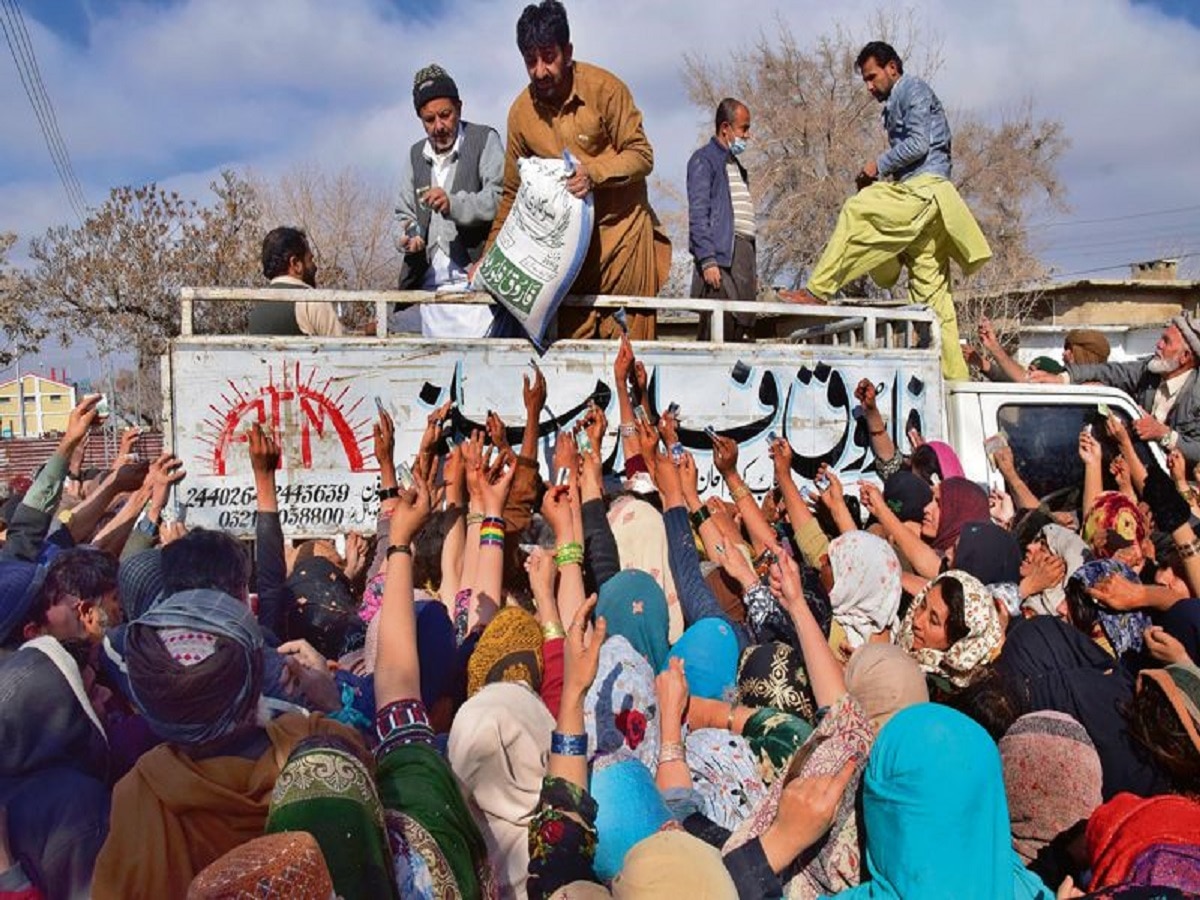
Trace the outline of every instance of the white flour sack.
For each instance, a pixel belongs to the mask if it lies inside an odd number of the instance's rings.
[[[565,153],[563,159],[525,158],[518,161],[521,182],[512,208],[493,245],[483,259],[472,282],[472,288],[486,290],[516,318],[533,342],[541,348],[547,327],[578,274],[588,250],[593,224],[593,207],[591,194],[581,201],[566,190],[565,181],[574,170],[574,159]]]

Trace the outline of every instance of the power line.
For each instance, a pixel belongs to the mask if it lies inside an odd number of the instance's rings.
[[[1049,241],[1042,242],[1035,239],[1032,243],[1043,252],[1059,253],[1063,251],[1080,250],[1102,247],[1118,247],[1124,245],[1142,245],[1153,244],[1166,245],[1193,242],[1200,234],[1195,227],[1189,225],[1185,228],[1109,237],[1102,237],[1095,239],[1074,239],[1065,242]]]
[[[1170,215],[1200,210],[1200,205],[1193,205],[1189,206],[1155,210],[1136,213],[1089,219],[1068,219],[1050,222],[1032,224],[1028,226],[1031,231],[1057,227],[1086,225],[1115,222],[1159,216]]]
[[[23,59],[24,67],[18,63],[18,71],[22,72],[23,82],[27,85],[31,84],[38,122],[58,164],[68,199],[80,220],[84,217],[88,204],[66,148],[66,144],[59,129],[58,119],[42,78],[41,68],[37,64],[37,57],[25,26],[25,20],[16,0],[3,0],[8,27],[17,40],[16,55]],[[26,88],[26,97],[31,92]]]
[[[53,105],[45,88],[29,36],[17,0],[0,0],[0,10],[3,14],[0,24],[27,98],[33,110],[54,166],[73,212],[81,221],[86,217],[87,201],[73,167],[59,128]]]
[[[1105,271],[1120,270],[1125,270],[1129,269],[1133,262],[1128,263],[1097,267],[1064,273],[1053,273],[1060,279],[1075,277],[1082,275]],[[1200,251],[1182,254],[1173,258],[1178,261],[1200,256]]]
[[[59,128],[55,108],[46,89],[18,0],[5,0],[15,18],[18,36],[25,53],[36,89],[48,114],[52,134],[59,149],[59,154],[80,207],[86,210],[87,202],[79,180],[76,175]]]

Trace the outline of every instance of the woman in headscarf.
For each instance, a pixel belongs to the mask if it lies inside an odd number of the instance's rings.
[[[1117,491],[1104,491],[1096,497],[1086,515],[1081,532],[1082,537],[1096,558],[1102,559],[1111,558],[1123,563],[1136,572],[1140,572],[1147,555],[1149,531],[1145,517],[1136,503],[1124,494]]]
[[[655,674],[661,671],[666,665],[670,647],[669,638],[669,616],[666,598],[660,585],[649,573],[628,567],[608,580],[600,589],[597,610],[609,623],[609,635],[623,637],[649,664]]]
[[[969,522],[962,529],[955,550],[953,565],[957,568],[970,574],[986,586],[1019,583],[1022,556],[1017,539],[1006,529],[989,521]]]
[[[668,658],[684,660],[687,681],[691,695],[707,699],[724,700],[731,698],[736,690],[737,668],[739,656],[738,641],[732,625],[725,618],[707,617],[691,625],[671,648]]]
[[[357,744],[355,733],[330,720],[290,713],[260,725],[259,706],[263,676],[263,638],[256,619],[244,603],[216,590],[191,590],[168,597],[130,625],[126,639],[126,661],[132,698],[152,730],[166,743],[140,757],[134,769],[114,787],[111,829],[97,861],[92,894],[97,898],[140,896],[182,896],[196,873],[232,849],[260,834],[266,820],[270,795],[283,762],[300,739],[329,732]]]
[[[846,689],[863,708],[876,735],[896,712],[915,704],[928,702],[929,698],[927,683],[920,666],[901,648],[893,644],[873,642],[862,646],[852,655],[845,668]]]
[[[441,722],[449,723],[452,717],[450,694],[455,675],[457,649],[454,625],[444,604],[439,599],[415,601],[417,640],[421,686],[421,697],[436,727]],[[368,675],[374,674],[378,651],[379,618],[377,613],[368,623],[363,652],[363,672]],[[434,727],[439,734],[449,729],[448,723],[445,728]]]
[[[1128,672],[1115,665],[1113,657],[1069,624],[1056,617],[1038,616],[1012,623],[996,668],[1023,711],[1054,710],[1071,716],[1085,728],[1100,757],[1103,769],[1103,796],[1108,799],[1123,790],[1148,795],[1167,790],[1168,781],[1134,737],[1121,711],[1130,707],[1133,696],[1133,683]]]
[[[595,823],[597,842],[593,863],[595,874],[602,882],[610,882],[621,872],[627,855],[635,845],[672,823],[672,816],[653,775],[642,762],[623,753],[598,760],[594,763],[588,790],[596,805]]]
[[[609,509],[608,518],[618,549],[622,570],[635,570],[648,574],[658,585],[666,603],[669,619],[669,639],[675,641],[682,634],[685,625],[670,564],[668,540],[662,514],[652,505],[630,495],[615,500]]]
[[[266,829],[267,833],[308,832],[318,841],[337,895],[342,900],[369,900],[373,898],[397,898],[393,859],[386,836],[384,810],[377,793],[372,768],[366,763],[364,751],[333,736],[306,739],[295,748],[278,778],[273,791]]]
[[[1091,558],[1090,548],[1077,533],[1060,525],[1048,524],[1041,529],[1038,539],[1029,543],[1021,565],[1019,586],[1022,599],[1022,610],[1027,615],[1065,615],[1065,586],[1067,578]]]
[[[1200,798],[1200,706],[1200,668],[1190,664],[1172,664],[1163,669],[1145,669],[1138,676],[1136,693],[1129,710],[1130,728],[1133,735],[1151,756],[1159,768],[1169,776],[1174,791]]]
[[[660,740],[655,675],[647,662],[623,636],[609,636],[599,651],[599,670],[587,693],[585,708],[585,731],[588,736],[589,760],[620,753],[639,759],[653,774],[657,767]]]
[[[1042,711],[1023,715],[1008,730],[998,743],[1002,764],[1013,838],[1013,846],[1025,864],[1048,885],[1060,885],[1068,875],[1075,876],[1082,867],[1070,854],[1071,839],[1081,834],[1083,825],[1102,802],[1102,765],[1094,746],[1084,727],[1065,713]]]
[[[1071,329],[1064,335],[1063,362],[1067,365],[1087,365],[1107,363],[1111,350],[1110,344],[1101,331],[1091,329]]]
[[[1144,632],[1151,624],[1150,616],[1141,610],[1113,611],[1099,605],[1088,591],[1099,583],[1114,578],[1123,579],[1134,584],[1140,583],[1138,577],[1129,567],[1114,559],[1097,559],[1086,563],[1069,576],[1065,589],[1068,620],[1080,631],[1094,640],[1120,661],[1127,662],[1136,669],[1136,661],[1127,657],[1139,654],[1144,645]]]
[[[879,489],[866,483],[860,488],[863,502],[878,521],[900,557],[905,560],[916,574],[926,579],[935,577],[946,562],[953,565],[954,551],[964,526],[969,522],[989,520],[988,496],[983,489],[964,478],[949,478],[932,487],[933,498],[925,510],[920,532],[916,534],[904,524],[886,503]]]
[[[833,583],[829,591],[835,624],[839,626],[850,649],[855,650],[882,633],[888,635],[896,625],[901,593],[901,567],[895,552],[886,541],[864,531],[852,531],[835,538],[829,545],[828,557]],[[831,634],[831,644],[836,647],[840,642]]]
[[[914,600],[900,627],[897,643],[916,660],[924,671],[942,684],[947,692],[966,687],[985,673],[988,665],[999,655],[1004,641],[1004,633],[995,604],[989,592],[977,579],[962,571],[952,570],[936,577]]]
[[[1011,845],[1009,819],[999,755],[993,741],[981,727],[961,713],[939,704],[922,704],[900,711],[884,726],[871,752],[863,781],[862,810],[867,880],[861,885],[835,895],[839,898],[922,898],[926,900],[999,900],[1003,898],[1053,900],[1054,894],[1022,865]],[[947,843],[946,823],[952,823],[953,841]]]
[[[1132,794],[1122,793],[1097,809],[1088,822],[1086,833],[1087,850],[1092,872],[1089,888],[1093,891],[1120,886],[1140,886],[1200,892],[1200,805],[1195,799],[1176,795],[1164,795],[1144,799]]]
[[[953,478],[963,478],[965,474],[964,470],[955,451],[945,442],[935,440],[925,442],[916,448],[910,458],[910,466],[913,472],[928,483],[932,484],[939,480],[943,481]]]
[[[751,646],[744,650],[739,660],[737,682],[737,701],[743,706],[760,708],[768,707],[793,715],[810,723],[814,721],[816,708],[803,656],[794,646],[778,642]]]
[[[722,728],[701,728],[689,731],[685,740],[686,760],[691,773],[692,787],[699,800],[700,811],[710,820],[722,828],[732,830],[742,823],[767,795],[767,789],[760,774],[756,755],[747,738]]]
[[[487,846],[465,802],[449,764],[437,750],[428,712],[421,699],[421,679],[413,587],[411,542],[431,514],[428,486],[418,478],[415,488],[397,501],[390,523],[390,547],[380,619],[378,650],[375,672],[377,759],[376,783],[387,818],[389,840],[397,866],[397,883],[404,897],[409,885],[427,878],[422,896],[449,896],[475,900],[488,896],[493,884]],[[502,514],[513,472],[488,484],[482,490],[484,514],[498,519]],[[480,553],[502,555],[503,542],[481,540]]]
[[[227,900],[231,897],[253,896],[259,900],[323,900],[335,896],[335,887],[319,845],[313,836],[304,831],[272,834],[256,838],[232,850],[208,866],[195,877],[188,889],[187,900]]]
[[[487,684],[502,682],[523,682],[536,693],[541,690],[543,670],[543,635],[541,627],[533,616],[518,606],[509,606],[499,610],[483,631],[469,658],[467,666],[468,671],[467,698],[472,697]]]
[[[353,635],[357,635],[355,646],[360,646],[364,626],[357,614],[358,605],[349,579],[338,564],[321,555],[308,555],[298,562],[288,580],[284,632],[287,640],[305,639],[323,655],[335,659],[351,648],[347,645]],[[320,542],[307,542],[301,549]]]
[[[503,898],[524,897],[528,866],[528,826],[537,804],[546,767],[554,721],[542,700],[523,683],[496,683],[485,686],[459,709],[449,736],[447,758],[468,799],[469,806],[484,837]]]
[[[919,533],[926,508],[933,499],[933,494],[929,483],[910,471],[903,468],[886,479],[883,489],[883,497],[888,506],[903,523],[912,530]]]

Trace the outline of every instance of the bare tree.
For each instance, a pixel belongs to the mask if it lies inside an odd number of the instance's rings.
[[[257,202],[246,181],[227,171],[212,186],[216,202],[206,207],[155,184],[114,188],[108,199],[79,226],[59,226],[30,242],[31,268],[19,277],[17,299],[29,313],[40,313],[65,346],[82,334],[94,340],[101,354],[132,352],[142,381],[156,389],[159,376],[157,358],[164,350],[168,339],[179,333],[180,317],[179,290],[182,285],[199,284],[234,286],[257,283],[262,277],[255,272],[259,234]],[[233,334],[245,328],[245,305],[215,304],[199,313],[200,324]],[[157,405],[133,411],[145,421],[157,422],[159,411]]]
[[[39,317],[25,305],[21,294],[19,273],[9,263],[6,257],[18,238],[14,233],[0,233],[0,326],[4,333],[3,342],[0,346],[0,366],[6,366],[23,353],[34,352],[47,331]]]
[[[369,289],[394,289],[397,285],[401,258],[396,246],[393,224],[394,200],[384,187],[349,166],[331,174],[312,164],[300,164],[273,182],[257,179],[256,186],[264,211],[263,221],[271,226],[289,224],[306,230],[318,267],[319,286],[358,290]],[[370,319],[370,309],[363,307],[344,310],[343,317],[350,328],[355,329]]]
[[[933,81],[943,59],[940,42],[921,34],[915,18],[878,12],[860,34],[841,27],[802,46],[785,23],[720,63],[694,54],[685,58],[684,75],[691,100],[707,112],[724,96],[736,96],[748,105],[753,115],[752,141],[746,155],[759,216],[758,237],[761,279],[768,284],[800,285],[820,254],[862,165],[887,146],[876,101],[868,94],[853,66],[858,51],[868,39],[889,40],[905,60],[906,69]],[[1030,101],[992,123],[975,114],[949,112],[954,135],[955,181],[991,243],[995,258],[963,286],[965,293],[994,293],[1001,288],[1026,284],[1045,273],[1028,245],[1029,215],[1045,205],[1062,208],[1064,192],[1054,167],[1068,144],[1057,121],[1038,119]],[[850,293],[877,293],[870,285],[851,286]]]

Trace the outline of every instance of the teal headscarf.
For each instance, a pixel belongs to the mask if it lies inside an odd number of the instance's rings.
[[[901,710],[884,726],[871,751],[864,779],[861,826],[865,836],[868,882],[836,895],[847,900],[890,900],[894,898],[920,898],[924,900],[1053,900],[1054,895],[1036,876],[1026,870],[1013,849],[999,750],[984,729],[966,716],[941,704],[923,703]]]
[[[662,588],[649,573],[634,569],[626,569],[613,576],[601,586],[595,615],[606,619],[608,636],[621,635],[649,662],[655,674],[666,668],[669,650],[669,617],[666,597]]]
[[[725,619],[717,617],[705,617],[692,624],[672,647],[669,654],[670,658],[681,658],[685,664],[685,674],[690,694],[704,698],[726,701],[731,699],[736,685],[739,650],[737,639],[731,626]]]
[[[671,814],[655,782],[655,777],[640,760],[632,758],[623,758],[596,768],[592,775],[589,791],[597,804],[596,828],[598,841],[594,861],[594,869],[598,877],[605,882],[611,881],[621,871],[626,854],[640,841],[658,832],[671,818]]]

